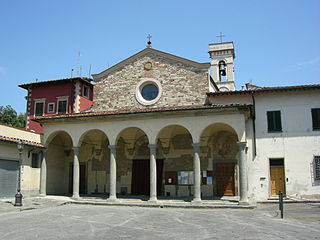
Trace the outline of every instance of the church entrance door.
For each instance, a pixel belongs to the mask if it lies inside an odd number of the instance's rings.
[[[235,196],[235,189],[234,174],[234,170],[235,164],[233,163],[217,163],[216,166],[216,178],[217,192],[217,196],[221,197],[224,196]]]
[[[150,160],[148,159],[144,159],[142,160],[133,160],[132,167],[132,179],[131,194],[134,195],[150,195]],[[161,159],[157,159],[157,194],[160,195],[162,194],[162,180],[163,160]]]

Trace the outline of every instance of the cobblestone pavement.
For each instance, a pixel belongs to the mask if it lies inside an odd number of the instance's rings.
[[[260,205],[255,209],[191,209],[169,208],[150,208],[83,205],[75,205],[71,204],[60,205],[64,202],[48,199],[34,199],[28,203],[36,207],[14,208],[8,208],[8,203],[0,203],[0,239],[94,239],[216,239],[320,239],[320,204],[285,204],[285,219],[279,218],[276,204],[268,204]]]

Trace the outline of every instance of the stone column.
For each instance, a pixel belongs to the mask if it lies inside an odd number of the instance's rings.
[[[149,201],[153,202],[157,201],[157,172],[156,161],[156,154],[157,144],[149,144],[148,146],[150,150],[150,197]]]
[[[79,198],[79,194],[80,176],[80,172],[79,159],[80,147],[73,147],[74,153],[73,171],[73,198]]]
[[[200,143],[193,143],[194,153],[194,160],[193,164],[194,166],[194,197],[193,202],[201,202],[201,183],[200,164],[200,156],[199,158],[200,150]]]
[[[246,142],[238,142],[239,148],[239,167],[240,193],[240,199],[239,203],[241,204],[245,204],[248,203],[247,193],[248,189],[248,183],[247,168],[246,149]]]
[[[117,198],[116,193],[116,154],[117,146],[115,145],[109,145],[110,153],[110,190],[108,201],[116,201]]]
[[[47,154],[47,150],[44,150],[42,153],[42,157],[40,173],[40,196],[46,196],[46,186],[47,170],[46,162]]]

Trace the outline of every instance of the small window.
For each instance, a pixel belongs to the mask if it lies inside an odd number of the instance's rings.
[[[42,116],[44,112],[44,103],[43,101],[39,102],[41,101],[35,103],[35,116]]]
[[[281,112],[279,111],[267,111],[267,116],[268,132],[280,132],[282,131],[281,120]]]
[[[55,109],[54,111],[55,105],[54,103],[48,103],[48,113],[54,113]]]
[[[314,171],[314,176],[316,180],[320,180],[320,156],[314,156],[314,169],[315,173]]]
[[[320,108],[313,108],[315,109],[311,109],[312,114],[312,118],[313,130],[320,130]]]
[[[65,99],[63,100],[58,100],[58,114],[63,114],[67,113],[67,100]]]
[[[34,168],[40,168],[40,164],[39,155],[38,153],[32,153],[32,158],[31,167]]]
[[[88,98],[89,98],[90,87],[89,89],[89,87],[84,85],[83,88],[83,97]]]

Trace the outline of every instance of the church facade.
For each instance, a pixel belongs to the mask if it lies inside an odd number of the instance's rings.
[[[275,196],[281,191],[290,197],[311,199],[320,198],[320,100],[320,85],[313,85],[282,87],[260,87],[248,84],[246,90],[237,91],[235,87],[234,72],[234,47],[232,42],[209,45],[210,63],[199,63],[154,49],[149,45],[143,50],[93,77],[93,106],[81,112],[35,116],[34,120],[42,125],[42,143],[45,148],[40,173],[40,194],[71,194],[75,199],[82,195],[97,194],[109,195],[108,201],[116,201],[118,197],[126,195],[147,196],[148,201],[155,202],[158,198],[191,199],[195,202],[200,202],[204,199],[214,199],[226,196],[238,196],[240,202],[260,201]]]

